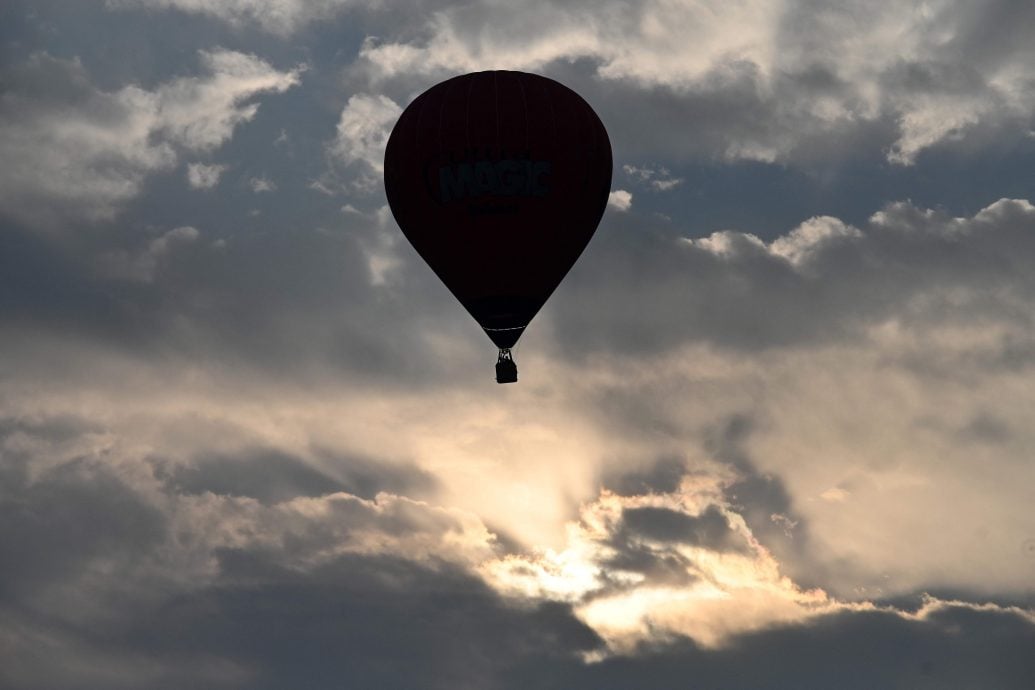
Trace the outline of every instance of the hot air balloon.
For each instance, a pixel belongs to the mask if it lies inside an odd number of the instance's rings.
[[[607,131],[591,107],[574,91],[547,77],[514,71],[485,71],[455,77],[431,87],[411,102],[398,119],[387,143],[384,170],[387,197],[393,215],[407,239],[499,349],[496,371],[499,384],[518,380],[511,349],[588,244],[606,207],[612,175],[612,155]]]

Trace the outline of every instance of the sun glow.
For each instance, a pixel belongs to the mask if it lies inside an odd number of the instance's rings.
[[[781,573],[773,556],[755,540],[743,519],[722,499],[722,481],[687,476],[676,492],[623,496],[605,490],[594,500],[582,505],[578,520],[566,525],[567,545],[564,549],[538,549],[529,554],[512,554],[482,563],[478,570],[488,583],[503,594],[520,599],[549,599],[571,603],[576,615],[599,634],[613,653],[626,653],[643,644],[685,635],[704,647],[720,647],[733,635],[829,612],[841,606],[821,590],[803,590]],[[626,512],[646,508],[664,511],[664,515],[680,517],[692,525],[710,510],[720,510],[732,535],[720,545],[695,544],[693,532],[660,538],[631,530]]]

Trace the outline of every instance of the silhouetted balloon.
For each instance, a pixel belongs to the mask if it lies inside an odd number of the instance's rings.
[[[385,185],[390,208],[407,239],[501,350],[498,380],[517,380],[508,351],[578,258],[592,236],[607,204],[611,181],[612,155],[606,130],[590,106],[574,91],[546,77],[513,71],[486,71],[455,77],[434,86],[416,98],[403,112],[389,137],[385,159]]]

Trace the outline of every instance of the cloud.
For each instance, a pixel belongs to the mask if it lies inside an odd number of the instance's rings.
[[[196,189],[210,189],[217,186],[222,175],[229,167],[225,165],[209,165],[201,163],[192,163],[187,166],[187,177],[190,187]]]
[[[402,111],[399,105],[384,95],[357,94],[350,97],[341,114],[337,127],[336,139],[330,145],[330,153],[345,164],[361,162],[374,172],[381,173],[383,169],[385,147],[392,128]]]
[[[641,216],[612,216],[586,257],[593,271],[575,272],[552,304],[551,329],[559,350],[576,367],[588,358],[596,362],[587,381],[572,377],[565,382],[583,392],[599,423],[618,431],[625,450],[615,453],[614,468],[636,462],[647,468],[665,454],[714,453],[747,474],[751,481],[733,489],[752,529],[795,579],[850,598],[928,587],[1023,594],[1031,569],[1019,548],[1033,528],[1030,521],[1013,519],[1003,506],[1027,502],[1030,484],[1024,476],[1023,385],[1033,366],[1031,305],[1035,288],[1022,267],[1033,249],[1035,209],[1025,200],[999,200],[970,217],[956,217],[903,202],[891,204],[857,228],[833,218],[813,218],[771,242],[731,230],[700,238],[680,238],[668,226]],[[978,576],[970,565],[978,553],[1002,566]],[[733,445],[712,429],[744,428]],[[691,452],[674,440],[694,438]],[[652,441],[631,441],[648,428]]]
[[[841,651],[839,667],[870,683],[893,678],[956,678],[956,659],[967,660],[966,682],[1001,671],[1003,687],[1024,687],[1031,614],[1015,607],[931,598],[914,609],[883,603],[879,597],[913,595],[922,588],[962,588],[970,600],[1023,595],[1031,565],[1024,551],[1026,491],[1025,383],[981,368],[982,383],[962,386],[945,376],[968,376],[964,364],[996,341],[929,335],[973,316],[952,311],[910,312],[914,294],[946,294],[960,310],[970,303],[948,289],[1004,265],[998,244],[1013,246],[1011,285],[1024,286],[1024,238],[1034,212],[1024,201],[1001,201],[968,218],[955,219],[906,204],[889,205],[860,229],[822,218],[769,243],[732,232],[701,246],[670,234],[623,234],[606,240],[594,262],[596,291],[623,274],[623,262],[650,260],[657,281],[694,280],[707,295],[722,294],[712,281],[753,278],[772,311],[785,301],[789,274],[811,286],[793,295],[847,296],[837,309],[795,302],[822,335],[833,318],[846,320],[839,336],[767,340],[726,350],[700,343],[726,326],[706,321],[663,348],[629,352],[616,342],[588,355],[594,365],[573,367],[542,337],[528,358],[532,383],[501,399],[496,389],[451,381],[434,384],[435,406],[424,389],[339,375],[311,387],[164,351],[162,364],[79,342],[73,352],[37,333],[7,339],[19,370],[4,383],[25,393],[3,400],[4,458],[13,458],[2,501],[11,528],[2,541],[21,566],[10,571],[21,607],[0,606],[4,634],[66,659],[81,685],[118,685],[98,669],[115,669],[125,685],[275,686],[305,666],[323,678],[410,682],[419,670],[426,686],[520,686],[546,672],[595,687],[651,665],[659,686],[693,662],[734,688],[747,650],[781,649],[767,672],[773,677],[830,679],[833,666],[807,664],[820,640],[836,640],[845,650],[887,639],[917,655],[914,661],[875,666]],[[3,680],[26,688],[67,684],[67,676],[25,651]],[[98,492],[140,519],[77,538],[74,525],[110,525]],[[904,296],[879,308],[858,304],[863,282]],[[215,292],[193,276],[180,284],[156,269],[157,284],[195,286],[189,304]],[[911,337],[928,343],[927,369],[910,369]],[[381,663],[404,653],[418,661],[393,675]],[[305,651],[356,639],[342,654],[314,656]],[[1001,433],[959,439],[981,418]],[[438,352],[465,360],[470,356],[439,335]],[[40,526],[36,503],[65,506]],[[558,344],[570,338],[554,313],[549,328]],[[261,267],[285,252],[275,245],[254,261]],[[831,485],[843,488],[845,501],[823,500]],[[941,269],[927,253],[948,253],[950,265]],[[613,256],[608,242],[636,243]],[[203,312],[191,312],[192,329],[204,326]],[[297,262],[312,273],[314,258],[304,253]],[[641,281],[623,286],[633,292],[654,289]],[[182,324],[181,308],[162,316]],[[998,531],[973,538],[982,523]],[[996,454],[980,455],[994,437]]]
[[[26,461],[18,461],[11,437],[7,436],[5,446],[4,490],[0,502],[3,524],[0,545],[6,565],[2,577],[3,598],[9,605],[16,598],[40,605],[42,593],[54,587],[60,600],[62,587],[73,572],[88,581],[92,570],[126,566],[147,554],[163,540],[165,523],[159,510],[125,483],[110,467],[89,458],[72,459],[45,472],[41,480],[30,480]],[[68,603],[70,616],[92,607],[90,602],[76,600]]]
[[[402,111],[398,104],[383,95],[356,94],[350,97],[342,112],[337,128],[337,136],[332,145],[331,152],[345,163],[362,161],[379,173],[383,170],[384,151],[392,127]]]
[[[334,138],[324,144],[328,168],[311,184],[312,188],[328,195],[344,194],[351,197],[383,196],[383,183],[382,178],[385,148],[393,127],[403,110],[396,102],[384,95],[378,94],[357,93],[350,96],[340,115]]]
[[[206,151],[218,147],[228,139],[236,126],[253,118],[258,110],[258,104],[249,102],[256,94],[268,92],[280,93],[299,83],[301,69],[280,73],[256,56],[232,51],[220,50],[212,52],[201,51],[200,59],[208,74],[205,78],[180,78],[161,86],[158,91],[159,103],[159,118],[158,129],[165,132],[170,139],[192,150]]]
[[[598,643],[591,632],[572,618],[564,606],[549,604],[519,610],[501,603],[475,579],[453,569],[428,569],[404,560],[344,557],[314,572],[300,572],[269,566],[245,553],[226,552],[220,558],[228,576],[223,586],[207,588],[192,596],[173,597],[153,613],[162,615],[158,625],[142,616],[117,629],[54,631],[20,621],[19,637],[11,641],[16,660],[0,671],[2,681],[25,688],[64,686],[110,688],[203,686],[218,688],[279,688],[305,677],[314,688],[343,684],[360,687],[421,687],[439,690],[460,687],[503,688],[514,664],[533,659],[552,664],[566,659],[569,648],[589,649]],[[40,651],[68,661],[59,665],[42,663]],[[249,584],[234,584],[234,578],[248,579]],[[408,659],[406,664],[397,663],[401,653]]]
[[[474,515],[386,493],[367,499],[337,491],[340,486],[301,468],[302,459],[252,450],[235,457],[199,459],[215,473],[181,473],[174,457],[158,464],[123,421],[107,409],[108,427],[74,417],[4,418],[0,439],[6,457],[0,502],[5,568],[0,603],[0,632],[15,653],[0,678],[17,687],[170,687],[203,683],[215,687],[277,687],[303,671],[313,682],[435,687],[528,687],[548,676],[575,687],[627,687],[629,679],[648,670],[647,687],[665,687],[691,667],[716,688],[752,687],[759,678],[731,670],[766,657],[765,677],[826,685],[848,669],[860,688],[911,676],[966,687],[995,675],[1001,688],[1023,688],[1032,671],[1027,652],[1035,629],[1031,613],[1015,607],[924,597],[897,606],[842,604],[799,589],[785,579],[722,496],[733,474],[686,475],[673,492],[620,496],[604,491],[584,506],[564,551],[500,555],[500,547]],[[255,463],[257,483],[248,481],[247,463]],[[237,485],[227,494],[217,488],[227,478]],[[513,586],[534,580],[545,590]],[[814,656],[828,644],[833,658]],[[243,465],[229,473],[219,464]],[[409,664],[389,663],[403,654]],[[873,654],[890,660],[873,665]]]
[[[329,18],[346,9],[361,7],[374,4],[348,0],[233,0],[213,4],[197,0],[108,0],[107,5],[114,8],[161,10],[174,9],[184,12],[207,15],[235,25],[254,23],[266,31],[276,34],[289,34],[305,24],[321,19]]]
[[[584,667],[569,662],[561,668],[537,668],[532,664],[521,669],[513,679],[514,687],[529,686],[546,679],[572,687],[615,688],[631,687],[660,688],[675,686],[690,676],[704,686],[734,690],[771,686],[862,688],[929,685],[957,689],[994,683],[1005,688],[1021,688],[1033,677],[1030,663],[1024,660],[1022,649],[1031,637],[1030,627],[1016,611],[977,609],[951,602],[934,602],[918,616],[903,616],[890,611],[845,612],[816,620],[813,625],[783,627],[743,636],[735,647],[724,650],[703,650],[686,641],[644,650],[638,658],[613,658]]]
[[[199,400],[255,376],[273,401],[282,387],[304,385],[333,412],[302,414],[311,432],[320,418],[364,441],[363,449],[328,445],[344,457],[411,457],[433,477],[439,504],[464,508],[509,541],[562,548],[573,505],[596,497],[598,480],[617,491],[647,486],[670,492],[690,457],[713,455],[743,476],[729,491],[747,525],[797,583],[845,598],[884,596],[925,587],[1022,596],[1031,566],[1021,547],[1033,528],[1013,515],[1029,501],[1023,459],[1028,439],[1024,377],[1032,362],[1029,261],[1033,213],[1028,202],[1003,200],[970,217],[956,218],[905,203],[891,204],[858,227],[821,216],[768,243],[731,230],[700,241],[633,213],[609,215],[586,255],[532,328],[520,361],[529,383],[502,400],[491,389],[491,361],[479,376],[480,333],[431,275],[423,275],[406,245],[381,245],[383,228],[373,216],[348,212],[353,232],[239,236],[218,250],[186,231],[139,240],[118,260],[89,267],[6,232],[3,269],[8,362],[18,362],[19,379],[40,387],[51,371],[82,372],[52,386],[98,390],[94,370],[143,386],[131,409],[150,406],[148,390],[171,390],[165,374],[125,362],[154,352],[177,377],[201,382],[182,406],[222,414]],[[218,434],[199,436],[194,425],[167,422],[179,438],[222,444]],[[351,493],[361,492],[348,473],[327,475]],[[239,450],[201,447],[196,455],[226,456]],[[847,493],[843,502],[823,499],[832,486]],[[973,557],[999,564],[993,571],[973,568]],[[428,407],[422,395],[431,391],[447,402]],[[378,275],[385,256],[402,263]],[[398,408],[409,427],[385,411]],[[247,446],[269,448],[261,436]]]
[[[0,439],[8,459],[0,504],[7,515],[2,543],[13,566],[4,571],[14,581],[39,592],[38,606],[44,609],[60,603],[66,589],[106,596],[131,591],[151,577],[164,578],[173,590],[194,589],[220,576],[211,556],[223,550],[248,551],[284,568],[315,567],[346,554],[380,554],[428,564],[476,562],[493,553],[494,538],[474,515],[381,491],[381,487],[428,491],[431,487],[426,474],[391,469],[391,465],[322,454],[309,461],[280,452],[245,447],[234,455],[190,458],[189,448],[150,436],[155,454],[143,454],[134,441],[142,436],[125,426],[125,418],[117,414],[110,425],[97,427],[77,421],[64,432],[61,417],[34,424],[10,419]],[[126,567],[124,581],[94,577],[115,559]],[[96,615],[85,597],[65,612],[71,618]],[[365,498],[340,490],[354,487],[372,497]],[[50,567],[54,560],[79,564],[75,567]],[[37,571],[49,569],[50,581]],[[199,442],[212,453],[211,442]]]
[[[205,76],[177,78],[149,90],[134,85],[107,92],[96,88],[78,60],[63,60],[39,52],[25,62],[6,69],[11,86],[3,96],[0,149],[6,162],[0,191],[0,211],[25,223],[48,226],[70,219],[111,220],[125,203],[139,194],[147,175],[174,167],[180,149],[210,152],[228,140],[236,126],[253,118],[259,106],[251,101],[259,93],[283,91],[298,82],[298,71],[279,72],[255,56],[224,50],[199,52]]]
[[[623,170],[631,179],[635,180],[641,184],[646,185],[655,191],[669,191],[680,185],[684,180],[680,178],[674,178],[668,169],[662,166],[655,168],[648,166],[639,167],[631,165],[624,165]]]
[[[118,280],[129,280],[147,283],[154,281],[156,271],[162,258],[177,246],[193,243],[200,237],[200,233],[195,227],[183,226],[168,231],[150,242],[141,250],[135,253],[124,250],[114,250],[103,253],[99,259],[101,271],[106,277]]]
[[[863,236],[862,232],[855,228],[847,225],[838,219],[824,216],[812,218],[793,229],[788,235],[777,238],[769,245],[769,251],[776,255],[783,257],[796,266],[802,266],[807,262],[813,253],[823,248],[824,244],[833,243]]]
[[[249,180],[249,186],[253,192],[257,194],[275,191],[277,188],[276,184],[271,180],[265,177],[254,177]]]
[[[434,486],[434,477],[414,467],[399,468],[372,460],[353,457],[343,459],[325,450],[315,463],[274,449],[248,448],[231,454],[204,454],[188,463],[157,462],[154,470],[179,493],[194,495],[209,493],[226,496],[249,497],[271,505],[302,497],[317,498],[328,494],[346,493],[368,500],[376,500],[380,493],[400,495],[429,493]],[[254,466],[262,466],[262,473],[253,471]]]
[[[608,205],[613,208],[619,211],[627,211],[631,208],[632,202],[632,194],[625,190],[619,190],[621,189],[610,192],[608,200]]]
[[[145,174],[173,166],[176,154],[168,143],[152,143],[150,136],[155,129],[157,105],[155,95],[132,86],[111,94],[95,90],[80,63],[38,54],[12,72],[13,87],[4,94],[3,125],[0,129],[0,150],[5,160],[0,206],[5,213],[24,220],[43,220],[64,213],[79,213],[93,219],[110,218],[120,204],[138,193]]]
[[[429,16],[423,37],[403,40],[369,39],[360,56],[380,78],[402,78],[417,73],[436,75],[493,68],[545,71],[571,77],[578,91],[592,94],[624,136],[659,153],[754,161],[805,163],[821,158],[837,159],[852,151],[910,166],[925,149],[990,137],[1017,138],[1029,129],[1035,108],[1027,80],[1035,55],[1012,26],[1032,26],[1035,14],[1004,0],[977,14],[958,2],[927,3],[920,7],[894,5],[875,11],[868,3],[762,2],[755,1],[675,3],[658,0],[638,4],[537,2],[533,10],[486,2],[451,6]],[[564,63],[586,60],[592,69],[572,72]],[[673,126],[643,128],[642,123],[671,121]],[[993,34],[1004,37],[994,47],[981,37]],[[618,103],[638,103],[623,115]],[[686,132],[673,151],[673,133]]]
[[[84,687],[335,687],[673,687],[691,677],[706,687],[1032,687],[1031,423],[1033,209],[1021,182],[1030,152],[1012,139],[1030,130],[1030,10],[1015,3],[924,3],[913,12],[863,3],[483,3],[251,3],[119,3],[38,8],[12,26],[0,141],[61,184],[16,180],[0,191],[0,519],[0,687]],[[527,332],[517,353],[522,384],[500,388],[491,376],[495,349],[396,229],[381,192],[382,145],[402,105],[453,70],[501,66],[539,70],[579,90],[607,122],[622,175],[595,239]],[[276,195],[253,196],[250,180],[277,182]]]
[[[753,350],[792,344],[861,336],[864,329],[894,318],[923,320],[935,303],[951,309],[955,298],[987,318],[1000,319],[1004,329],[1026,328],[1022,305],[1032,287],[1018,271],[1018,257],[1027,253],[1033,237],[1028,230],[1035,217],[1035,211],[1028,201],[1002,199],[969,218],[956,218],[899,201],[874,214],[866,226],[858,229],[832,217],[815,217],[768,243],[751,234],[722,230],[701,238],[680,238],[663,229],[641,231],[636,239],[619,229],[657,225],[646,218],[615,216],[615,229],[602,231],[594,249],[595,275],[625,276],[603,282],[573,280],[557,305],[561,338],[579,347],[654,350],[690,340]],[[937,313],[961,323],[974,311],[942,311]],[[631,277],[650,267],[657,279],[645,283]],[[651,310],[616,308],[630,300],[649,305]],[[589,310],[587,299],[609,307]]]
[[[717,551],[734,550],[747,545],[746,541],[742,544],[731,527],[727,518],[714,504],[697,516],[689,516],[682,512],[656,507],[631,508],[623,511],[623,524],[631,533],[661,542],[680,542]]]
[[[803,591],[780,574],[778,565],[755,540],[741,517],[730,510],[723,497],[730,478],[718,476],[686,476],[675,492],[623,497],[604,491],[596,501],[582,506],[578,523],[569,525],[567,548],[561,551],[545,550],[533,556],[511,556],[482,565],[488,579],[503,591],[522,596],[553,598],[573,603],[576,615],[606,640],[612,650],[628,654],[640,645],[685,636],[706,647],[721,647],[734,635],[784,622],[802,621],[841,607],[819,590]],[[672,566],[683,573],[682,581],[671,581]]]

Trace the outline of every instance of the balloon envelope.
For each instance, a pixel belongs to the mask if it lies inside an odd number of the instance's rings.
[[[590,106],[571,89],[542,76],[510,71],[486,71],[455,77],[429,88],[405,109],[390,135],[385,156],[385,186],[390,207],[402,231],[421,256],[500,348],[511,348],[588,244],[606,207],[611,182],[612,154],[606,130]]]

